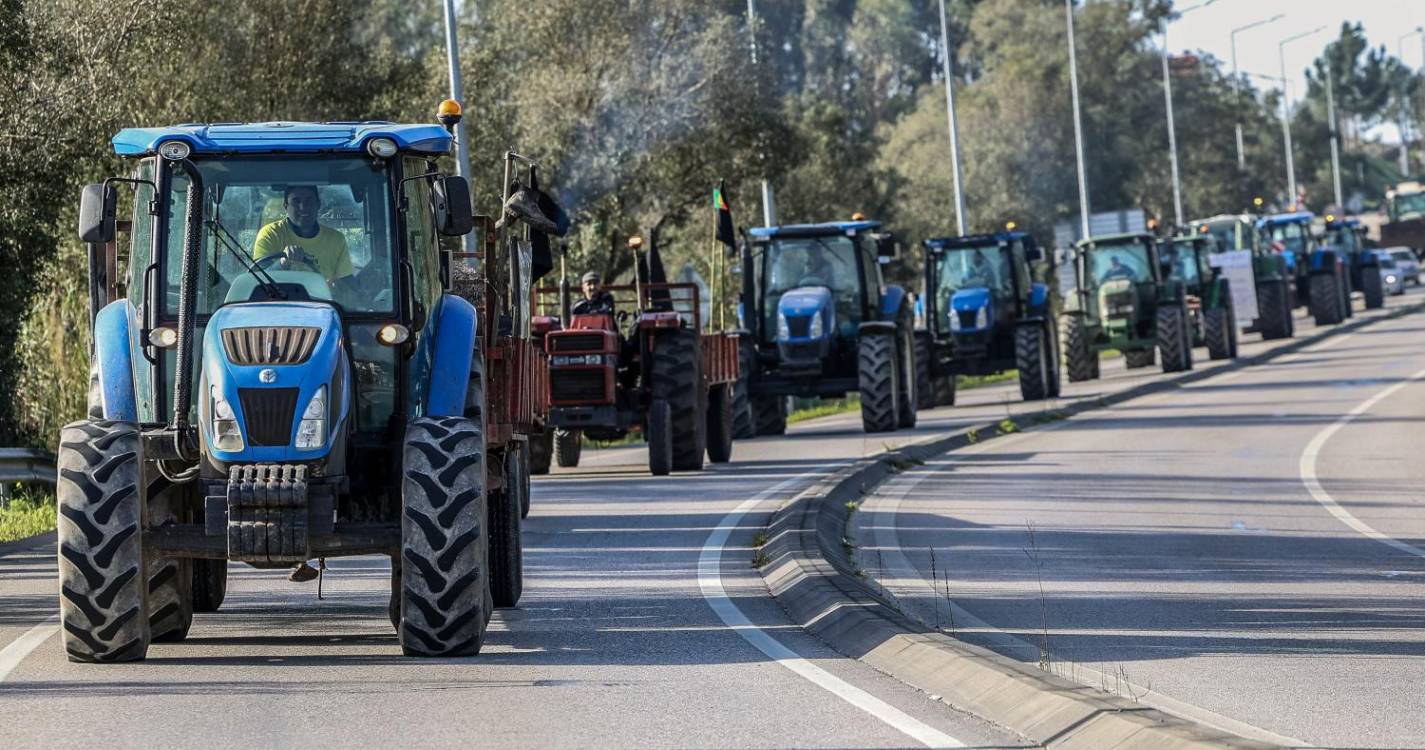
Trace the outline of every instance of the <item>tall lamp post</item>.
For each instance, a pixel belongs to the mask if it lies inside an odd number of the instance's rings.
[[[1078,82],[1074,36],[1074,17],[1073,0],[1065,0],[1067,22],[1072,104],[1076,145],[1077,174],[1079,187],[1082,240],[1090,237],[1089,214],[1089,197],[1087,184],[1078,87]]]
[[[946,11],[945,0],[940,0],[941,42],[943,61],[943,72],[945,83],[948,126],[951,156],[955,205],[958,235],[964,237],[967,233],[967,223],[965,203],[962,187],[962,174],[955,108],[951,58],[952,52],[948,39],[948,20]]]
[[[776,222],[775,200],[771,184],[764,176],[761,180],[761,188],[763,204],[764,226],[774,226]],[[751,62],[755,70],[758,61],[757,52],[756,29],[757,17],[756,13],[755,0],[747,0],[748,28]]]
[[[444,12],[451,98],[464,107],[465,105],[461,78],[457,32],[457,21],[453,0],[444,0]],[[471,177],[470,162],[465,120],[462,118],[456,125],[455,131],[457,167],[457,173],[468,181]],[[472,231],[464,236],[463,243],[465,253],[476,253],[475,235]]]
[[[1233,70],[1234,103],[1239,114],[1235,124],[1235,138],[1239,171],[1245,171],[1245,159],[1243,139],[1243,129],[1240,114],[1241,110],[1240,93],[1240,81],[1235,42],[1236,35],[1240,32],[1272,23],[1283,18],[1286,14],[1277,14],[1275,16],[1235,28],[1230,32],[1231,51]]]
[[[1401,104],[1399,125],[1401,144],[1399,161],[1402,175],[1408,178],[1410,174],[1410,160],[1408,148],[1410,132],[1410,123],[1408,117],[1408,102],[1402,100]],[[1397,56],[1403,64],[1403,41],[1418,34],[1422,35],[1422,55],[1425,55],[1425,30],[1418,26],[1416,29],[1399,37],[1397,41]],[[1425,59],[1422,59],[1422,70],[1425,70]]]
[[[1297,191],[1290,126],[1290,100],[1284,85],[1282,95],[1282,117],[1288,185],[1288,198],[1293,210],[1297,210]],[[1312,30],[1297,34],[1282,40],[1279,44],[1279,61],[1283,83],[1287,79],[1284,53],[1285,46],[1289,43],[1315,34],[1323,30],[1325,26],[1320,26]]]
[[[1326,81],[1328,112],[1328,128],[1330,143],[1332,171],[1335,205],[1344,208],[1340,176],[1339,161],[1339,137],[1334,99],[1333,86],[1334,70],[1328,58],[1327,64]]]
[[[1161,57],[1170,155],[1170,164],[1176,226],[1183,226],[1183,214],[1178,159],[1175,134],[1175,128],[1169,59],[1168,34],[1168,21],[1164,20],[1162,51]],[[1217,0],[1204,0],[1206,1],[1177,11],[1180,16],[1213,4]]]

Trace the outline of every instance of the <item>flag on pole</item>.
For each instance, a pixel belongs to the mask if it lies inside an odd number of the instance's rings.
[[[736,242],[735,231],[730,208],[724,192],[725,181],[720,181],[719,186],[713,190],[713,203],[716,213],[716,222],[715,239],[727,246],[729,252],[735,251]]]

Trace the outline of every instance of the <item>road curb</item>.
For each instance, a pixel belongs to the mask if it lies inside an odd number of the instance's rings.
[[[804,489],[773,514],[760,555],[765,562],[759,569],[771,593],[794,622],[838,651],[958,707],[1012,730],[1048,748],[1095,750],[1150,748],[1269,748],[1278,746],[1244,738],[1061,678],[1038,668],[932,630],[898,612],[861,580],[850,557],[846,528],[850,507],[887,479],[916,464],[1000,435],[1000,423],[985,423],[925,439],[848,464]],[[1425,310],[1425,303],[1415,303],[1378,316],[1361,317],[1216,368],[1183,373],[1031,415],[1032,426],[1178,388],[1183,385],[1266,362],[1303,349],[1328,338]]]
[[[55,531],[51,530],[36,535],[8,542],[0,543],[0,558],[12,554],[37,548],[50,541],[55,540]]]

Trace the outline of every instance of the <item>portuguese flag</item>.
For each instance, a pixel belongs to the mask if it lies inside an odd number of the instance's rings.
[[[725,180],[713,190],[713,205],[716,212],[716,230],[715,239],[725,244],[731,252],[736,246],[735,231],[730,208],[725,195]]]

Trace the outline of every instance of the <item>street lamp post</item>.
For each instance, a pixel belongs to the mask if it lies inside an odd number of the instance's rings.
[[[457,21],[453,0],[445,0],[445,25],[451,96],[456,102],[465,107],[461,77],[457,36]],[[457,173],[468,181],[471,177],[469,152],[465,122],[463,118],[456,124],[455,131],[457,167]],[[477,249],[475,245],[475,233],[465,234],[463,242],[465,252],[474,254]]]
[[[1178,160],[1175,133],[1175,129],[1169,60],[1168,33],[1168,23],[1165,19],[1163,30],[1163,41],[1161,58],[1170,155],[1170,166],[1176,226],[1183,226],[1183,214]],[[1205,0],[1205,2],[1179,10],[1179,16],[1210,5],[1217,0]]]
[[[1408,178],[1410,174],[1410,160],[1408,148],[1410,131],[1410,125],[1408,117],[1408,102],[1400,101],[1400,117],[1398,125],[1400,132],[1401,147],[1399,161],[1402,174]],[[1400,36],[1397,41],[1397,57],[1403,63],[1403,44],[1404,40],[1418,34],[1422,34],[1422,55],[1425,55],[1425,29],[1418,27],[1412,31]],[[1425,70],[1425,59],[1422,59],[1422,70]]]
[[[1231,50],[1233,70],[1234,103],[1239,114],[1235,123],[1235,136],[1238,164],[1239,170],[1245,171],[1245,160],[1243,140],[1243,131],[1241,119],[1240,84],[1235,42],[1236,35],[1240,32],[1264,25],[1272,23],[1283,18],[1285,14],[1278,14],[1270,18],[1258,21],[1233,29],[1230,34]]]
[[[1297,192],[1290,126],[1290,101],[1284,85],[1282,95],[1282,117],[1288,185],[1288,198],[1293,209],[1297,210]],[[1325,26],[1320,26],[1313,30],[1294,35],[1283,40],[1279,44],[1279,60],[1282,79],[1284,83],[1287,79],[1284,53],[1284,48],[1289,43],[1315,34],[1323,30]]]
[[[941,43],[943,58],[943,71],[945,83],[949,139],[950,143],[954,193],[958,234],[964,237],[967,233],[967,224],[965,202],[962,190],[962,175],[955,108],[951,58],[952,50],[948,41],[948,22],[944,0],[940,0],[939,4],[941,25]]]
[[[1071,81],[1071,91],[1076,147],[1077,173],[1079,190],[1082,238],[1086,239],[1090,236],[1089,217],[1089,199],[1086,175],[1078,86],[1078,81],[1074,37],[1073,0],[1065,0],[1067,19],[1068,40]]]
[[[1339,136],[1334,101],[1333,86],[1334,70],[1328,58],[1326,74],[1326,85],[1328,104],[1328,129],[1330,140],[1332,171],[1335,205],[1344,209],[1340,176],[1339,161]]]
[[[764,176],[761,180],[761,188],[764,218],[764,226],[775,226],[776,217],[775,200],[771,183]],[[758,60],[756,34],[756,13],[755,0],[748,0],[747,5],[748,27],[751,62],[755,70]]]

